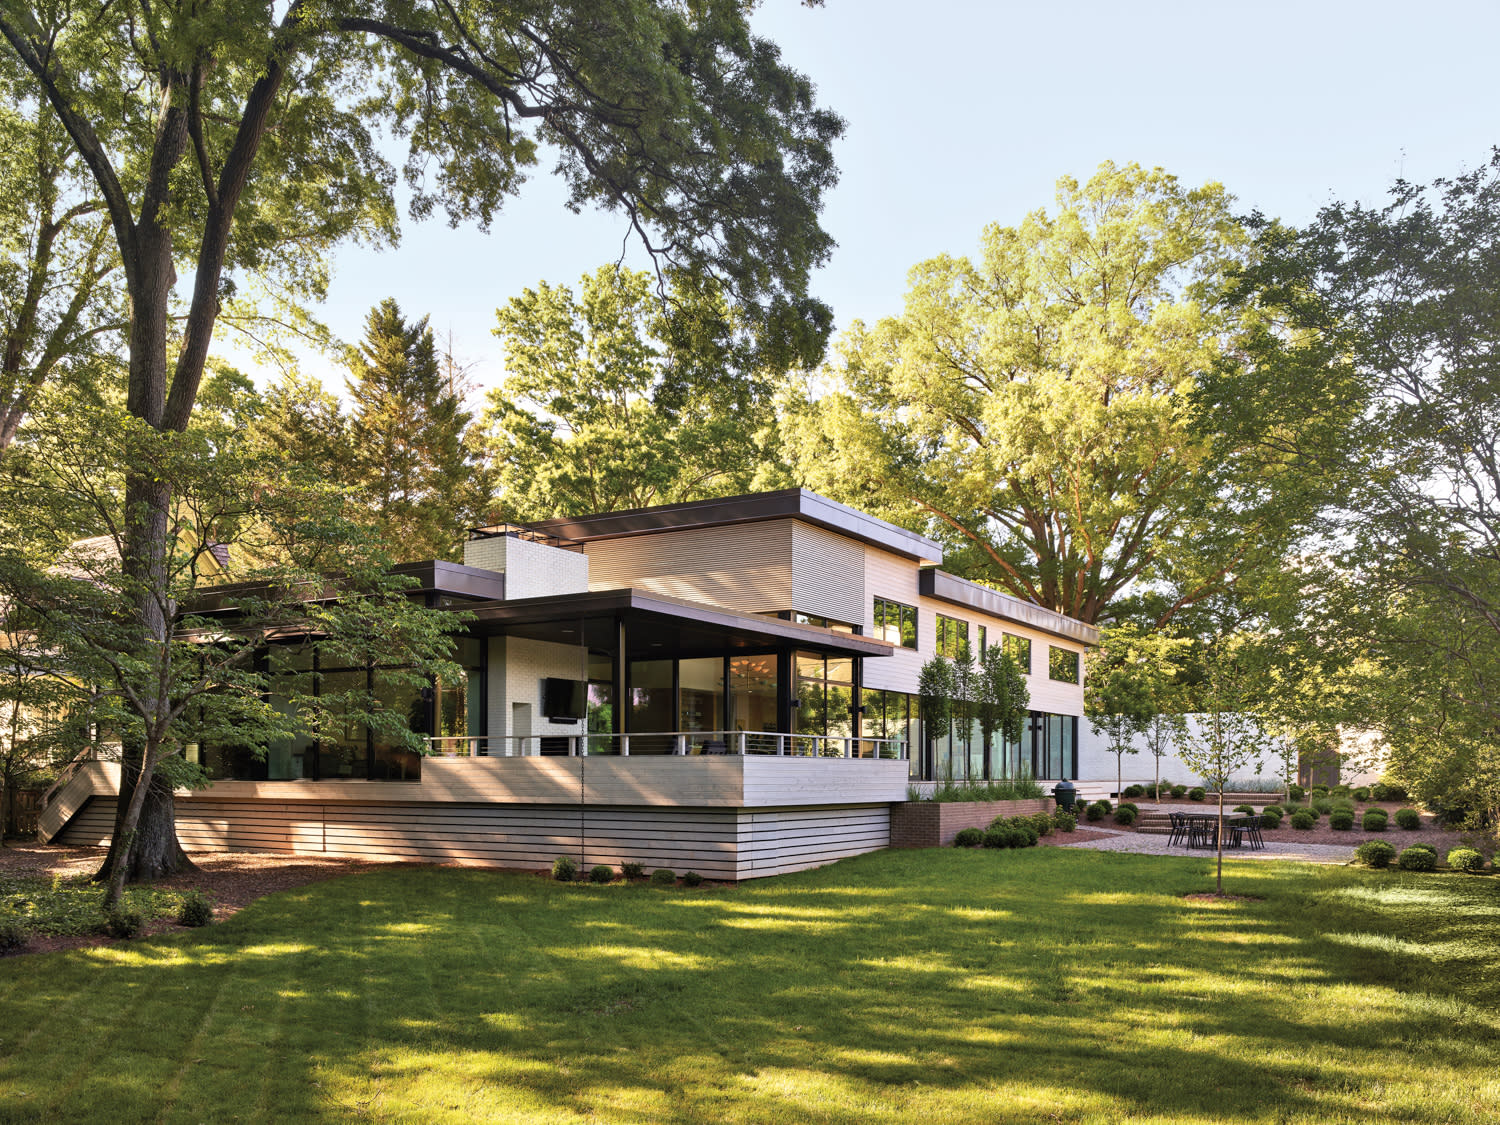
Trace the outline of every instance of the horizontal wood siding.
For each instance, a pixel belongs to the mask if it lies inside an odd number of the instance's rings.
[[[801,612],[849,624],[861,624],[868,615],[864,607],[865,549],[863,544],[818,527],[798,521],[793,524],[793,608]]]
[[[38,838],[44,843],[50,842],[95,795],[102,793],[117,794],[120,782],[120,764],[115,762],[90,761],[83,764],[65,786],[57,793],[38,817]]]
[[[786,758],[748,756],[742,759],[744,771],[743,805],[750,807],[840,805],[873,802],[893,802],[905,800],[908,782],[909,765],[906,761],[890,759]]]
[[[783,519],[732,527],[682,530],[587,543],[590,590],[634,588],[752,613],[776,612],[793,609],[792,520]]]
[[[108,847],[113,832],[117,802],[113,797],[91,798],[74,812],[59,833],[53,838],[53,842],[73,847]]]
[[[739,877],[745,879],[800,871],[890,846],[889,806],[871,806],[813,810],[804,809],[748,810],[742,814],[739,862]]]

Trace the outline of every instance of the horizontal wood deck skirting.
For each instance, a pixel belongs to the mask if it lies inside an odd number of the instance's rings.
[[[207,790],[176,794],[178,836],[187,849],[252,850],[541,868],[563,853],[588,866],[632,861],[725,879],[742,879],[795,871],[890,845],[890,802],[904,795],[906,763],[825,759],[762,759],[729,757],[722,759],[428,759],[421,783],[347,782],[221,782]],[[119,767],[92,762],[49,808],[68,815],[50,830],[60,842],[85,846],[107,845],[113,824]]]

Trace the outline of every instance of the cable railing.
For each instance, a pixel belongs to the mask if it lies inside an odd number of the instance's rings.
[[[899,739],[746,731],[695,731],[687,732],[596,733],[565,735],[428,737],[429,755],[452,757],[647,756],[759,756],[903,760],[907,757],[906,741]]]

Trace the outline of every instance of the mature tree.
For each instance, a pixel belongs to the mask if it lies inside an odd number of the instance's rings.
[[[454,619],[406,596],[406,580],[390,575],[386,557],[347,519],[342,491],[318,473],[245,448],[238,425],[196,424],[183,434],[165,436],[119,409],[76,407],[57,416],[40,409],[25,429],[0,484],[5,511],[30,513],[0,549],[0,592],[8,631],[26,637],[9,654],[26,665],[18,679],[67,687],[66,705],[74,714],[116,732],[122,747],[122,794],[108,863],[108,903],[117,902],[125,880],[185,862],[169,819],[141,820],[148,800],[168,801],[173,784],[198,784],[203,778],[179,753],[187,743],[235,742],[263,748],[267,738],[289,733],[295,723],[317,735],[341,712],[414,747],[419,741],[397,716],[366,696],[321,697],[308,686],[288,693],[296,719],[269,704],[257,662],[270,638],[313,634],[348,660],[369,666],[399,651],[405,665],[396,678],[417,683],[452,668],[445,660]],[[139,595],[140,580],[121,565],[127,512],[121,495],[126,466],[170,482],[173,496],[160,637],[145,636],[138,621],[116,610]],[[106,534],[74,542],[49,515],[92,509]],[[224,546],[232,550],[226,586]]]
[[[1301,232],[1259,220],[1255,266],[1244,274],[1240,296],[1266,327],[1245,345],[1253,382],[1206,388],[1213,425],[1266,461],[1308,466],[1321,481],[1326,532],[1308,585],[1339,612],[1323,629],[1326,644],[1369,659],[1381,682],[1402,686],[1367,696],[1414,787],[1428,761],[1436,778],[1464,777],[1471,752],[1500,721],[1500,357],[1500,157],[1499,151],[1486,167],[1427,186],[1397,183],[1386,207],[1332,204]],[[1485,795],[1462,786],[1478,807],[1500,807],[1500,788]]]
[[[690,286],[685,277],[662,299],[647,273],[608,265],[582,278],[577,291],[543,282],[497,310],[497,334],[504,342],[508,379],[489,395],[490,452],[496,467],[502,507],[511,518],[532,519],[649,506],[749,491],[761,461],[767,433],[774,428],[769,385],[756,365],[768,361],[743,334],[732,331],[722,295]]]
[[[369,313],[363,343],[350,354],[348,390],[353,406],[348,432],[351,479],[368,509],[368,518],[392,555],[404,559],[455,557],[465,527],[479,522],[475,515],[486,499],[474,488],[477,467],[465,437],[471,416],[443,373],[427,317],[407,323],[395,299],[385,299]]]
[[[111,349],[126,326],[117,287],[118,260],[110,251],[110,231],[102,204],[82,160],[49,108],[25,90],[10,56],[0,56],[0,152],[7,154],[0,166],[0,458],[10,446],[35,394],[50,379],[63,375],[92,382],[116,366]]]
[[[829,147],[842,122],[814,105],[810,83],[782,65],[774,46],[749,34],[745,4],[720,0],[685,7],[652,2],[455,5],[445,3],[296,0],[284,6],[146,4],[137,0],[100,11],[65,6],[0,5],[0,30],[35,101],[47,103],[89,173],[108,220],[130,310],[128,411],[145,428],[167,436],[187,431],[221,308],[241,293],[273,288],[293,298],[319,296],[327,279],[321,255],[342,237],[394,239],[393,171],[373,142],[372,128],[383,125],[408,143],[406,174],[417,216],[443,208],[451,219],[489,223],[548,145],[576,208],[591,203],[619,210],[660,261],[696,276],[720,275],[742,310],[780,335],[809,343],[804,325],[827,314],[805,291],[808,271],[827,256],[832,242],[816,223],[821,194],[835,176]],[[120,546],[135,645],[156,652],[170,640],[172,483],[143,464],[128,470]],[[149,752],[131,746],[128,787]],[[167,731],[162,711],[144,722],[157,738]],[[191,292],[178,297],[178,267],[191,277]]]
[[[1151,593],[1136,610],[1158,624],[1231,584],[1237,573],[1276,557],[1283,510],[1223,478],[1212,440],[1196,428],[1193,395],[1202,377],[1225,360],[1225,342],[1238,327],[1220,300],[1222,277],[1241,251],[1243,230],[1229,214],[1230,198],[1217,183],[1189,190],[1163,171],[1105,164],[1086,184],[1060,179],[1055,215],[1039,209],[1016,228],[989,226],[980,261],[942,255],[914,267],[904,313],[867,328],[856,323],[844,340],[834,393],[806,402],[787,419],[786,449],[803,481],[846,501],[943,537],[950,546],[950,564],[1018,596],[1090,623],[1120,614],[1121,599]]]

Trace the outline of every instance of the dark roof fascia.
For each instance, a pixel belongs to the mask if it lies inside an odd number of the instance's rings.
[[[467,608],[472,618],[471,628],[483,632],[486,626],[525,625],[552,623],[567,624],[584,617],[638,612],[668,617],[761,638],[771,643],[809,646],[867,657],[890,656],[897,648],[891,642],[754,614],[745,613],[632,588],[622,588],[574,594],[551,595]]]
[[[440,560],[425,560],[392,566],[389,573],[414,578],[417,584],[405,592],[411,596],[429,593],[443,594],[479,601],[503,600],[505,593],[504,575],[498,572]],[[233,611],[236,607],[224,605],[226,601],[240,597],[264,595],[273,588],[265,582],[241,582],[207,586],[198,590],[190,613],[199,614]],[[330,587],[301,600],[312,602],[337,600],[342,593]]]
[[[1092,646],[1099,644],[1099,632],[1097,628],[1062,614],[961,578],[936,568],[924,568],[919,573],[919,592],[924,596],[982,612],[991,616],[1024,625],[1076,643]]]
[[[792,489],[577,517],[541,521],[533,526],[547,533],[583,543],[673,531],[721,527],[789,518],[798,519],[887,551],[923,562],[941,562],[944,550],[937,542],[802,488]]]

